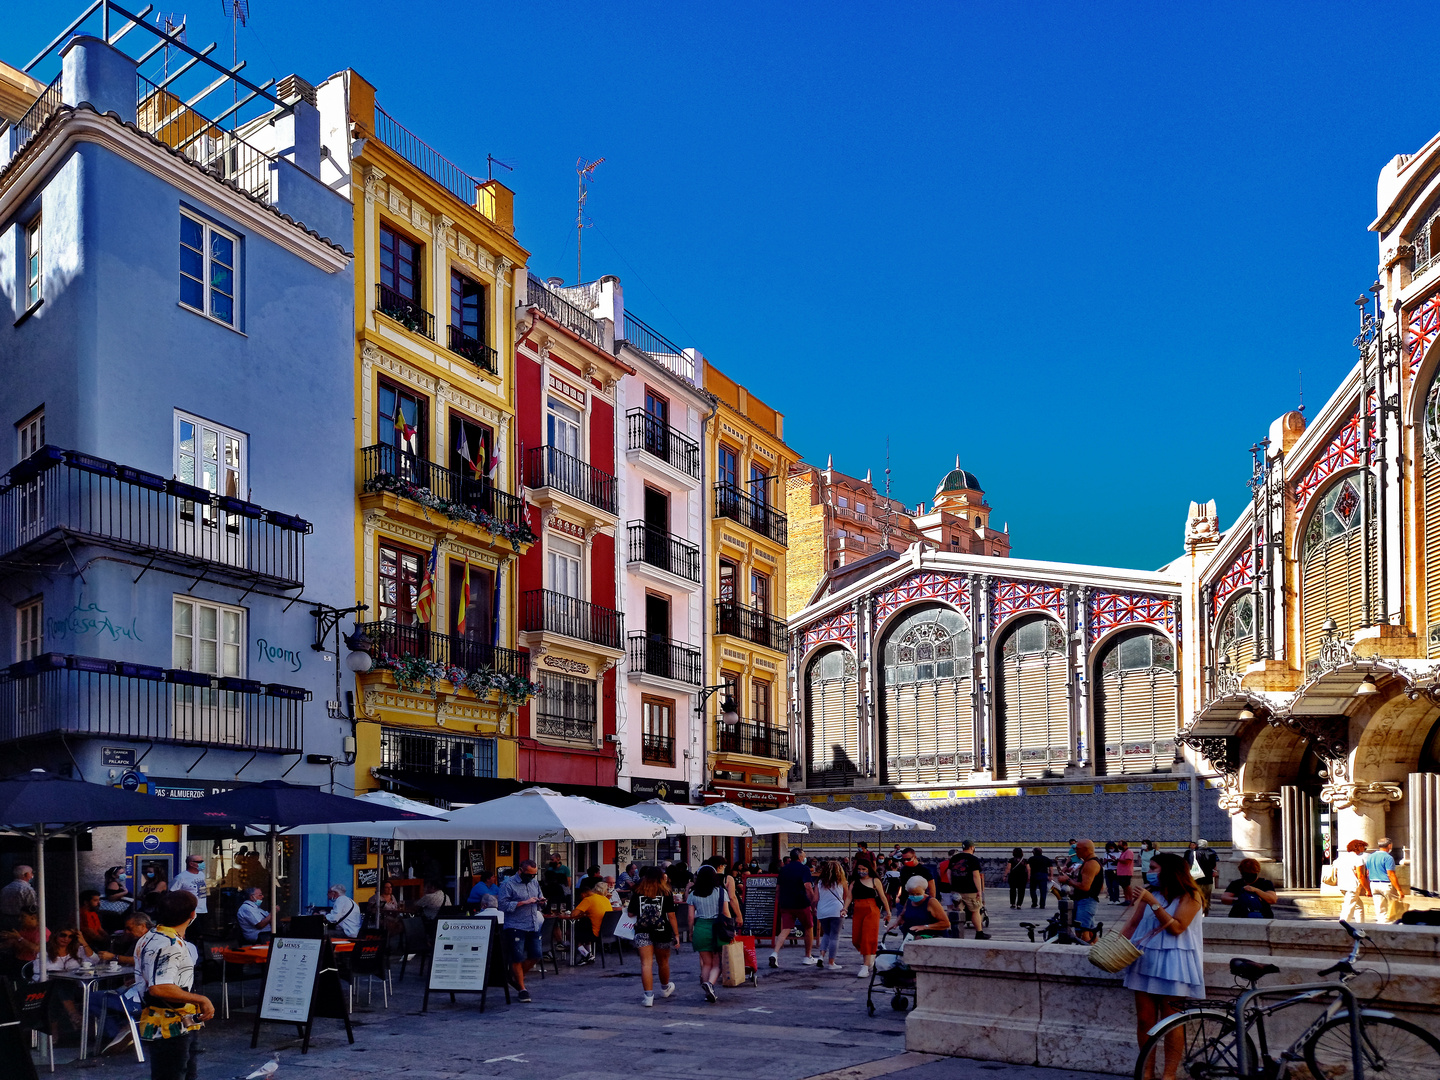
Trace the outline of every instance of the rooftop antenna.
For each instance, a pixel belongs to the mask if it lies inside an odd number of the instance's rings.
[[[507,171],[513,171],[514,166],[504,162],[497,158],[492,154],[487,154],[487,181],[494,179],[493,174],[493,167],[497,165],[503,168]]]
[[[885,513],[881,516],[880,529],[882,546],[888,549],[891,531],[891,524],[893,512],[891,496],[890,441],[887,435],[886,443],[885,474],[884,490],[885,494]]]
[[[583,212],[588,193],[586,185],[596,168],[606,160],[602,157],[585,165],[583,157],[577,159],[578,194],[577,219],[577,286],[583,281],[581,254],[581,242],[583,238],[584,218]]]
[[[1297,369],[1297,375],[1299,386],[1299,404],[1297,410],[1303,415],[1305,411],[1303,399],[1303,369]]]
[[[223,13],[232,23],[232,66],[238,66],[238,30],[240,26],[248,25],[250,14],[250,7],[249,0],[221,0]],[[238,84],[232,80],[232,87],[234,94],[234,101],[238,103]]]
[[[173,36],[183,43],[187,42],[186,28],[187,16],[181,15],[177,23],[175,13],[168,13],[163,15],[157,14],[156,24],[161,27],[167,36]],[[162,70],[161,87],[168,81],[168,63],[171,46],[167,42],[162,51]]]

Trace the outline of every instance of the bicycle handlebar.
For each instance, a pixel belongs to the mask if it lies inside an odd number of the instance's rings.
[[[1359,956],[1361,948],[1361,944],[1368,936],[1365,932],[1354,927],[1342,919],[1339,925],[1352,937],[1352,947],[1346,960],[1341,962],[1347,966],[1352,965]],[[1321,974],[1328,974],[1334,970],[1338,970],[1338,966]]]

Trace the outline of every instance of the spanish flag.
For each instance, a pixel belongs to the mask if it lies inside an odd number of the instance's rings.
[[[393,424],[399,446],[402,450],[407,448],[416,431],[415,427],[406,418],[401,400],[397,396]]]
[[[465,562],[459,600],[458,611],[454,628],[455,636],[464,636],[467,629],[467,616],[471,601],[468,556]]]

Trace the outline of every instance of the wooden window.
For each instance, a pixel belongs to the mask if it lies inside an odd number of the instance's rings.
[[[738,452],[723,443],[718,446],[718,482],[733,487],[738,486]]]
[[[750,492],[753,499],[762,506],[769,506],[769,497],[768,482],[770,478],[764,467],[758,464],[752,464],[750,470]]]
[[[719,571],[719,581],[718,600],[727,603],[732,603],[736,600],[735,591],[735,581],[738,569],[735,563],[720,558],[718,567]]]
[[[383,224],[380,228],[380,284],[402,297],[418,304],[421,302],[421,280],[419,268],[422,246]]]
[[[1154,631],[1141,630],[1111,641],[1102,657],[1096,697],[1097,739],[1103,746],[1104,771],[1109,774],[1151,772],[1174,764],[1179,719],[1174,649],[1168,638]]]
[[[574,599],[583,599],[583,545],[551,535],[547,541],[547,551],[549,579],[549,590]]]
[[[767,614],[771,611],[771,582],[769,576],[758,571],[751,571],[751,605],[755,610]]]
[[[454,635],[463,639],[466,645],[459,650],[464,656],[452,656],[455,662],[469,670],[491,666],[494,637],[493,623],[494,609],[494,578],[491,570],[470,563],[468,605],[461,607],[465,597],[466,562],[451,559],[449,581],[450,626]]]
[[[42,219],[38,216],[25,228],[26,260],[25,278],[26,282],[25,304],[27,308],[32,307],[40,301],[43,295],[42,276]]]
[[[675,702],[645,695],[642,699],[642,760],[653,764],[673,765],[675,760],[674,742],[675,738],[674,716]]]
[[[424,555],[395,545],[381,544],[379,550],[379,621],[391,621],[401,625],[416,625],[415,605],[423,575]]]
[[[245,611],[241,609],[177,596],[174,605],[172,662],[174,668],[220,676],[240,677],[243,673],[243,659]]]
[[[738,711],[741,702],[740,685],[741,674],[723,669],[720,674],[720,681],[725,689],[720,693],[717,707],[727,700],[733,700]]]
[[[670,407],[668,399],[658,394],[647,385],[646,390],[645,411],[648,416],[663,424],[668,424]]]
[[[451,273],[450,302],[451,306],[450,323],[471,339],[482,344],[488,344],[485,321],[487,308],[484,286],[453,269]]]
[[[415,454],[423,460],[427,458],[427,399],[382,378],[379,382],[377,429],[377,440],[380,444],[392,446],[399,450]],[[407,438],[402,428],[396,426],[397,409],[402,414],[404,423],[413,433]]]
[[[751,718],[756,725],[768,726],[771,721],[771,683],[760,679],[751,679]]]

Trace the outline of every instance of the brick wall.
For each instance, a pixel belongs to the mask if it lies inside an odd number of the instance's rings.
[[[789,542],[787,554],[787,612],[794,613],[805,607],[828,567],[825,522],[825,506],[812,504],[813,495],[809,475],[803,473],[787,479],[787,513],[789,521]]]

